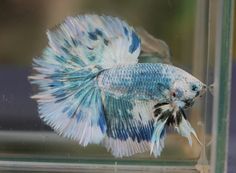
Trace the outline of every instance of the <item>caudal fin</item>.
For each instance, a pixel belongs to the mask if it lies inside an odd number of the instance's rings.
[[[38,86],[39,93],[35,94],[32,98],[37,100],[39,113],[40,117],[50,126],[61,135],[78,141],[81,145],[85,146],[90,143],[100,143],[106,134],[107,126],[105,119],[100,89],[97,85],[96,76],[103,70],[122,64],[132,64],[137,63],[140,50],[140,40],[131,27],[123,21],[117,18],[108,16],[85,15],[74,17],[68,17],[56,30],[47,32],[49,42],[49,46],[44,50],[43,55],[39,58],[35,58],[33,64],[33,68],[36,73],[29,77],[31,83]]]
[[[49,72],[42,63],[38,64],[34,64],[34,69],[39,73],[29,77],[32,84],[38,84],[40,92],[37,94],[32,96],[32,98],[37,100],[38,104],[38,108],[39,114],[43,121],[50,126],[57,132],[62,136],[76,140],[79,143],[84,146],[91,143],[100,143],[104,136],[107,128],[106,125],[100,91],[97,87],[95,78],[96,74],[91,71],[96,71],[96,69],[91,69],[67,72],[63,70],[59,71],[55,73],[49,73]]]

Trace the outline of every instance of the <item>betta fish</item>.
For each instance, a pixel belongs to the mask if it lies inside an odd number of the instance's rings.
[[[152,49],[167,50],[159,47],[169,47],[164,42],[159,40],[160,46],[148,47],[143,38],[130,26],[124,21],[116,17],[92,15],[80,15],[76,17],[69,17],[53,31],[48,31],[47,36],[49,41],[48,45],[43,52],[42,56],[33,60],[33,68],[35,73],[29,77],[31,83],[37,85],[39,92],[31,97],[37,100],[38,106],[38,110],[40,118],[60,135],[67,138],[77,141],[79,145],[86,146],[89,144],[99,144],[104,146],[116,157],[127,157],[139,153],[148,151],[156,157],[160,155],[163,148],[167,127],[174,127],[179,134],[187,138],[190,144],[192,143],[191,135],[193,135],[198,139],[194,130],[187,119],[184,110],[193,105],[194,101],[205,92],[207,86],[187,72],[179,68],[167,63],[143,63],[138,60],[144,55],[159,56],[158,53],[163,55],[170,56],[168,51],[157,51],[156,54],[151,54]]]

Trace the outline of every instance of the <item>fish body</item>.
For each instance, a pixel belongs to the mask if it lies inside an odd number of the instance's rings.
[[[130,99],[147,100],[157,100],[160,102],[165,102],[169,100],[167,91],[168,93],[172,81],[171,76],[171,72],[176,68],[171,69],[168,65],[162,64],[143,64],[145,63],[139,64],[132,65],[122,66],[103,71],[98,77],[98,84],[102,91],[109,93],[117,97],[121,97]]]
[[[171,102],[171,96],[172,86],[178,81],[182,81],[182,84],[187,83],[192,80],[196,80],[197,84],[200,85],[195,87],[201,87],[202,83],[188,73],[181,69],[171,65],[159,63],[154,64],[152,63],[138,63],[134,65],[119,66],[102,72],[98,75],[98,84],[102,91],[109,93],[117,97],[121,97],[130,99],[147,100],[155,100],[159,102]],[[194,99],[194,97],[187,98],[188,95],[185,95],[185,100]],[[192,87],[190,82],[188,90],[191,86]]]
[[[29,77],[31,83],[38,86],[39,92],[31,97],[37,101],[39,115],[42,120],[51,127],[59,134],[67,138],[73,139],[83,146],[90,144],[100,144],[106,147],[114,156],[119,157],[130,156],[137,153],[148,151],[156,157],[160,155],[164,145],[164,141],[166,134],[166,128],[170,127],[174,127],[180,135],[188,138],[191,145],[191,133],[197,138],[195,132],[187,120],[184,109],[189,107],[193,104],[197,97],[203,94],[206,88],[204,84],[187,72],[179,68],[172,65],[160,63],[140,63],[139,59],[142,46],[142,41],[133,28],[123,21],[116,17],[92,15],[82,15],[75,17],[69,17],[54,31],[48,31],[47,34],[49,41],[49,45],[45,49],[42,56],[33,60],[33,68],[36,73]],[[162,41],[152,38],[152,42],[158,42],[158,56],[162,51],[166,55],[170,55],[167,51],[163,51],[162,47],[166,49],[168,46]],[[153,46],[145,56],[151,56],[155,58],[156,54],[150,54],[150,50],[156,49]]]

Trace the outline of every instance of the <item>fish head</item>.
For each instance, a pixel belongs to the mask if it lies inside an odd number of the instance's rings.
[[[173,84],[171,90],[171,99],[178,107],[185,108],[192,106],[197,98],[201,96],[205,93],[207,88],[205,84],[204,84],[199,80],[190,74],[186,72],[184,72],[179,75],[176,76],[178,76],[173,82]]]

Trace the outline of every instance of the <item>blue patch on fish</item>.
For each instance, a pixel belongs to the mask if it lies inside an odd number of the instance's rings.
[[[132,53],[137,50],[138,46],[139,48],[140,41],[138,37],[134,31],[132,31],[132,36],[131,34],[132,41],[130,46],[129,47],[129,52]]]

